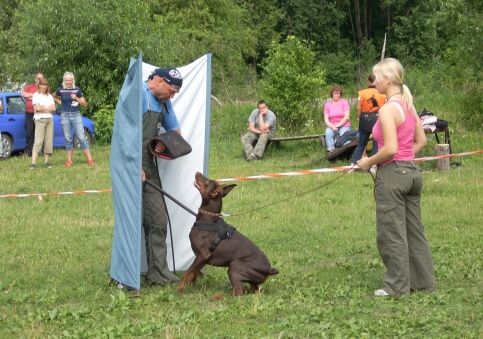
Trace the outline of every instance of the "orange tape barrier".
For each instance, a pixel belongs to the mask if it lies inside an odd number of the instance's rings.
[[[329,172],[346,171],[352,168],[355,169],[359,169],[358,166],[342,166],[338,167],[324,168],[322,169],[308,170],[292,172],[281,173],[261,175],[244,177],[232,178],[220,179],[215,181],[222,182],[232,181],[253,180],[273,178],[277,178],[289,176],[312,174],[324,173]],[[432,157],[418,158],[414,160],[417,162],[421,162],[454,157],[460,156],[464,156],[476,154],[483,153],[483,150],[479,150],[477,151],[467,152],[455,154],[436,156]]]
[[[83,191],[61,192],[54,192],[44,193],[22,194],[14,194],[0,195],[0,198],[17,198],[34,197],[38,197],[40,201],[41,199],[42,201],[42,197],[46,196],[63,195],[78,195],[82,194],[103,193],[108,193],[112,192],[112,189],[106,189],[102,190],[87,190]]]
[[[218,179],[217,182],[252,180],[266,179],[271,178],[278,178],[290,176],[294,176],[324,173],[333,172],[346,171],[352,168],[354,169],[358,169],[358,167],[346,166],[338,166],[340,167],[335,167],[311,170],[306,170],[290,172],[270,174],[233,178]],[[53,192],[45,193],[23,194],[14,194],[0,195],[0,198],[15,198],[38,197],[39,201],[42,201],[42,197],[46,196],[63,195],[75,195],[99,193],[111,193],[113,189],[106,189],[102,190],[91,190],[67,192]],[[440,159],[479,154],[483,153],[482,149],[477,151],[466,152],[454,154],[420,158],[415,159],[416,162],[430,161]]]

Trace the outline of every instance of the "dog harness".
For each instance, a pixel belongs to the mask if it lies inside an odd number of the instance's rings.
[[[231,238],[233,232],[236,228],[228,224],[221,218],[219,223],[204,223],[195,221],[195,222],[192,228],[194,229],[198,229],[213,232],[218,232],[218,237],[214,241],[209,249],[210,253],[213,253],[218,245],[222,240],[227,238]]]

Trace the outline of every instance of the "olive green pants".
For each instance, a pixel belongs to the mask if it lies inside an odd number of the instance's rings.
[[[381,257],[387,269],[384,278],[384,290],[391,295],[404,295],[416,290],[425,290],[434,291],[436,287],[433,263],[429,244],[424,233],[424,227],[422,222],[420,201],[423,182],[421,171],[416,163],[412,161],[405,162],[395,161],[386,165],[378,166],[375,186],[376,202],[377,246]]]
[[[245,154],[247,158],[252,154],[256,156],[261,159],[263,156],[266,147],[270,139],[275,137],[275,131],[270,130],[269,133],[256,134],[251,132],[249,132],[242,136],[241,141]],[[252,145],[256,143],[255,147]]]

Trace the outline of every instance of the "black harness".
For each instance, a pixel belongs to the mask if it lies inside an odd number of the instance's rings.
[[[228,224],[221,218],[219,223],[204,223],[195,221],[195,222],[192,228],[194,229],[198,229],[213,232],[218,232],[218,237],[214,241],[209,249],[210,253],[213,253],[218,245],[222,240],[227,238],[231,238],[233,232],[236,228]]]

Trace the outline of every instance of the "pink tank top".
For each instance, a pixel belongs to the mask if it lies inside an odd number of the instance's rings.
[[[385,103],[385,105],[391,104],[397,107],[400,112],[404,112],[404,122],[397,127],[397,131],[398,149],[395,155],[389,160],[379,165],[385,165],[394,161],[411,161],[415,158],[413,150],[414,137],[416,126],[416,117],[408,111],[403,102],[395,99],[394,101]],[[384,146],[384,141],[381,127],[378,119],[373,128],[373,138],[377,141],[379,150]]]

